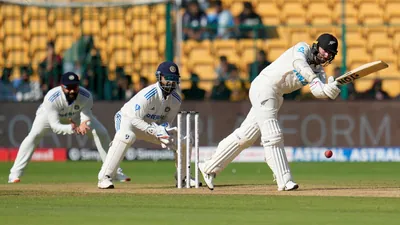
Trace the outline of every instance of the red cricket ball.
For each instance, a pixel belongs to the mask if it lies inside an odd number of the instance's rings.
[[[325,153],[324,152],[326,158],[331,158],[333,156],[333,152],[330,150],[326,150]]]

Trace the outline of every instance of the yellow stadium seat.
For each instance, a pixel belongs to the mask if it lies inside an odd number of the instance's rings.
[[[61,36],[56,38],[55,47],[56,53],[60,54],[62,56],[65,50],[71,47],[74,41],[75,41],[73,37],[71,36]]]
[[[307,13],[307,21],[314,25],[326,25],[331,24],[332,21],[331,10],[325,2],[312,2],[311,0],[311,3],[308,8]]]
[[[150,36],[149,35],[147,39],[140,39],[141,36],[135,36],[135,38],[133,42],[132,50],[136,55],[142,49],[154,49],[158,50],[158,42],[154,37]],[[161,45],[165,45],[164,43],[160,43]]]
[[[55,23],[54,28],[56,35],[56,36],[61,35],[71,35],[73,34],[75,29],[72,20],[56,20]]]
[[[31,59],[32,65],[36,65],[40,64],[44,59],[45,61],[45,59],[47,55],[47,51],[45,50],[38,50],[40,51],[35,51],[35,52]]]
[[[150,33],[154,31],[155,30],[155,26],[152,24],[151,23],[149,19],[145,18],[143,19],[135,19],[132,21],[131,28],[131,32],[132,34],[145,33]]]
[[[5,20],[3,23],[3,27],[5,36],[12,35],[21,35],[22,33],[22,25],[21,21],[14,19],[16,20]]]
[[[199,42],[192,40],[187,40],[189,41],[182,42],[182,44],[181,46],[183,50],[184,54],[189,55],[193,48],[201,48],[210,52],[211,52],[211,47],[212,49],[211,42],[208,40],[206,40]]]
[[[243,10],[243,2],[233,2],[230,6],[230,10],[233,16],[238,16]]]
[[[54,9],[50,9],[49,12],[48,17],[48,21],[50,25],[53,25],[56,20],[70,20],[74,22],[74,24],[78,24],[76,23],[80,22],[80,16],[75,16],[73,12],[72,13],[72,8],[56,8]],[[76,18],[76,22],[75,20]],[[78,20],[79,18],[79,22]]]
[[[382,9],[377,2],[363,2],[360,6],[358,12],[359,22],[360,20],[363,24],[370,25],[374,25],[378,24],[379,25],[383,23],[383,16],[384,14]]]
[[[81,27],[83,36],[84,35],[98,35],[100,31],[100,24],[98,20],[84,20],[82,23],[82,27]]]
[[[400,80],[396,80],[390,79],[392,80],[383,80],[382,85],[382,89],[388,93],[392,98],[397,97],[400,93]]]
[[[110,53],[116,49],[123,49],[128,50],[130,51],[132,47],[132,42],[123,35],[112,35],[114,36],[110,36],[107,41],[107,52]]]
[[[12,51],[7,54],[6,65],[12,66],[16,66],[27,65],[31,63],[27,54],[26,51]]]
[[[221,49],[228,49],[236,51],[237,47],[237,41],[235,40],[215,40],[211,43],[212,47],[212,51],[217,51]]]
[[[262,40],[258,40],[242,39],[237,42],[237,48],[238,52],[242,52],[245,49],[249,48],[253,48],[262,49],[264,46],[264,41]]]
[[[129,50],[125,49],[121,49],[119,50],[115,50],[112,55],[111,57],[111,61],[113,61],[116,65],[117,66],[123,66],[132,64],[133,60],[132,52]]]
[[[45,35],[47,34],[49,29],[48,28],[47,21],[45,20],[32,20],[29,22],[29,26],[30,34],[34,36],[37,35]]]
[[[300,42],[305,42],[309,44],[310,45],[313,43],[316,38],[310,36],[311,32],[311,28],[305,28],[301,27],[295,28],[297,27],[293,27],[288,29],[291,37],[290,40],[290,45],[292,46]]]
[[[190,51],[189,55],[189,59],[188,63],[189,65],[198,64],[214,64],[214,58],[211,54],[209,49],[207,49],[199,47],[200,48],[194,48]]]
[[[25,11],[23,16],[23,20],[24,24],[28,24],[29,20],[46,20],[47,22],[48,9],[34,6],[29,6],[31,7],[24,7],[25,9]]]
[[[6,38],[5,36],[4,46],[4,50],[5,52],[14,51],[25,51],[27,54],[28,50],[28,45],[23,39],[21,36],[7,36]]]
[[[82,19],[87,20],[95,20],[100,21],[100,12],[98,8],[90,7],[85,7],[81,8],[78,8],[76,12],[74,13],[80,15]]]
[[[165,35],[166,31],[166,23],[165,19],[163,19],[161,20],[156,23],[156,27],[157,31],[156,33],[158,37],[161,36]]]
[[[354,68],[362,64],[370,62],[372,60],[370,55],[369,55],[364,47],[349,47],[347,50],[347,64]]]
[[[144,63],[155,63],[159,62],[160,58],[159,57],[158,50],[156,49],[144,49],[140,51],[139,56],[138,58],[139,62]]]
[[[129,9],[127,13],[131,14],[131,15],[133,19],[138,18],[148,18],[148,17],[150,14],[149,6],[145,5],[141,5],[143,6],[136,6]]]
[[[154,9],[156,13],[159,18],[165,18],[166,10],[165,4],[158,4],[154,6],[156,8]]]
[[[359,23],[358,19],[360,18],[356,15],[358,15],[358,11],[356,10],[352,4],[346,4],[346,8],[345,9],[346,13],[345,20],[346,24],[352,25],[357,24]],[[340,24],[342,20],[342,5],[340,4],[335,4],[332,14],[332,22],[336,24]]]
[[[350,27],[346,29],[346,41],[348,48],[357,47],[361,47],[366,48],[367,44],[367,40],[365,39],[363,34],[362,29],[355,27]]]
[[[260,1],[257,7],[256,6],[256,11],[263,19],[263,23],[267,25],[279,25],[281,22],[281,16],[280,11],[276,5],[271,1]]]
[[[100,20],[101,24],[107,24],[105,23],[109,20],[125,20],[125,11],[123,8],[115,7],[110,7],[108,8],[102,8],[101,11],[100,16]]]
[[[302,7],[301,3],[293,2],[287,2],[283,5],[282,9],[281,14],[282,12],[282,20],[283,20],[285,24],[290,24],[288,25],[295,24],[302,24],[300,25],[306,24],[306,12]]]
[[[11,5],[3,4],[1,7],[1,9],[0,14],[1,14],[3,18],[11,19],[12,18],[16,18],[18,19],[22,17],[22,7],[15,5]]]
[[[124,20],[107,20],[107,22],[106,27],[108,31],[108,34],[125,34],[123,33],[127,30],[126,29],[125,25]]]
[[[33,56],[35,52],[38,51],[42,50],[46,50],[47,46],[47,44],[48,40],[46,36],[34,36],[29,43],[29,55]]]
[[[361,93],[366,91],[370,89],[372,86],[374,82],[375,81],[371,78],[373,77],[368,77],[370,78],[362,78],[355,81],[354,82],[354,86],[357,92]]]
[[[368,51],[370,51],[374,48],[380,47],[381,46],[388,47],[392,48],[392,43],[389,38],[388,36],[388,32],[386,27],[364,27],[366,28],[362,29],[363,35],[364,36],[366,37],[368,42],[366,47]]]
[[[398,1],[389,1],[391,2],[387,2],[385,9],[384,17],[384,21],[387,23],[392,24],[399,24],[400,22],[400,9],[399,11],[400,6],[400,2]]]

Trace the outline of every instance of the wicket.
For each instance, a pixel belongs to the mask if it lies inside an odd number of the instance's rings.
[[[199,128],[198,124],[199,120],[199,113],[194,111],[182,111],[177,114],[177,182],[177,187],[182,189],[182,177],[181,170],[182,166],[186,166],[186,188],[190,188],[190,184],[191,152],[192,145],[191,140],[192,135],[191,128],[192,116],[194,116],[194,147],[195,169],[195,188],[199,188],[199,171],[198,167],[199,159]],[[186,165],[182,165],[182,139],[183,141],[182,134],[182,116],[186,116]]]

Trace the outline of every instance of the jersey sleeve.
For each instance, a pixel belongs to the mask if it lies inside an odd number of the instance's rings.
[[[56,104],[50,100],[46,98],[44,101],[43,106],[45,109],[48,116],[48,119],[50,126],[54,133],[59,134],[73,134],[74,132],[71,125],[69,124],[61,124],[60,121]]]
[[[81,122],[88,120],[90,120],[93,116],[92,112],[93,104],[93,98],[90,96],[87,101],[83,108],[82,109],[82,110],[80,114]]]
[[[309,46],[305,43],[303,42],[299,42],[301,43],[296,44],[293,49],[293,58],[294,58],[293,62],[293,66],[296,71],[297,72],[302,75],[307,82],[310,83],[316,76],[309,64],[307,62],[307,54],[308,56],[310,50]]]

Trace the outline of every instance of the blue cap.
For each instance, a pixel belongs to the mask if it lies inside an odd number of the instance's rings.
[[[61,78],[61,84],[64,85],[76,85],[80,83],[80,80],[78,75],[72,72],[66,72],[68,73],[64,73]]]
[[[178,66],[174,63],[169,61],[165,61],[159,65],[157,69],[157,73],[161,73],[161,75],[174,75],[179,77],[180,75]]]

